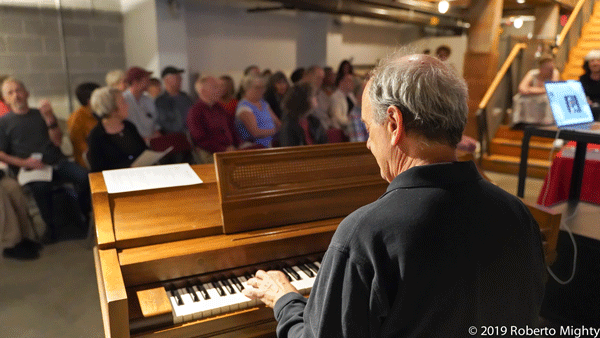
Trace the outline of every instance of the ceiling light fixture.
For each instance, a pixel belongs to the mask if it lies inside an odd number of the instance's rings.
[[[449,2],[445,0],[438,2],[438,11],[443,14],[447,12],[449,8]]]
[[[516,3],[523,4],[525,3],[525,0],[515,0],[518,2]]]
[[[513,23],[514,27],[518,29],[522,27],[523,25],[523,18],[522,20],[519,16],[519,18],[516,18]]]

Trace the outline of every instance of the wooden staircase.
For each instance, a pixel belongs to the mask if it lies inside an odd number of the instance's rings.
[[[481,165],[484,170],[513,174],[518,174],[519,169],[523,131],[517,130],[511,130],[507,125],[502,125],[498,130],[495,137],[491,140],[489,148],[489,155],[483,154]],[[545,178],[551,164],[548,160],[552,146],[553,140],[537,137],[532,137],[530,141],[527,173],[528,177]]]
[[[494,138],[490,142],[489,153],[482,156],[481,167],[486,170],[514,174],[518,174],[520,159],[523,132],[509,129],[507,125],[501,125]],[[561,75],[564,80],[571,79],[578,79],[584,72],[583,68],[584,58],[590,50],[600,49],[600,1],[595,1],[592,14],[588,22],[584,24],[579,38],[575,47],[570,50],[568,60]],[[530,177],[544,178],[551,164],[548,160],[553,141],[545,138],[532,137],[530,144],[527,174]]]
[[[584,72],[583,68],[584,58],[590,50],[596,49],[600,49],[600,1],[596,1],[594,5],[592,16],[582,29],[581,34],[575,47],[570,50],[568,60],[561,76],[564,80],[573,79],[578,79]]]

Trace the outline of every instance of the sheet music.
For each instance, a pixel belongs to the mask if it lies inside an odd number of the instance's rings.
[[[124,192],[146,190],[170,187],[191,185],[204,183],[193,170],[190,165],[186,164],[177,164],[112,170],[108,170],[102,172],[107,189],[107,192],[111,194]]]
[[[174,148],[172,146],[161,152],[157,152],[152,150],[146,150],[136,158],[136,159],[131,165],[132,168],[137,167],[143,167],[153,165],[161,159]]]
[[[42,169],[26,169],[22,167],[20,169],[17,176],[18,183],[22,186],[31,182],[51,182],[53,173],[52,166],[47,165]]]

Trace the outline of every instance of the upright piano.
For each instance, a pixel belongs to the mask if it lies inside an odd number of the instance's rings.
[[[90,174],[97,243],[94,252],[105,337],[273,337],[276,325],[272,310],[240,294],[245,282],[258,268],[283,270],[298,289],[307,294],[318,271],[320,261],[340,221],[354,210],[375,200],[386,191],[387,184],[381,177],[376,161],[363,143],[346,143],[256,150],[215,154],[215,164],[191,166],[203,184],[132,192],[108,194],[102,173]]]

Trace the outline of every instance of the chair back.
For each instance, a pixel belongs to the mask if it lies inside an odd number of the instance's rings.
[[[535,204],[522,200],[529,209],[532,215],[538,224],[540,229],[546,263],[549,267],[553,263],[556,258],[556,249],[560,226],[562,214],[552,208]]]

